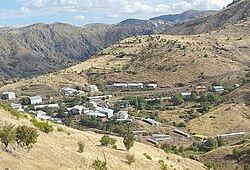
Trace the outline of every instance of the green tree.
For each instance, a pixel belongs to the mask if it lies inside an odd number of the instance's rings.
[[[0,130],[0,138],[2,143],[5,147],[6,150],[7,148],[8,147],[10,143],[14,143],[14,142],[16,138],[16,131],[14,127],[14,125],[10,124],[11,125],[6,125],[1,127]]]
[[[16,140],[18,144],[22,146],[26,146],[28,149],[28,150],[32,148],[33,146],[37,141],[38,134],[36,129],[31,127],[29,127],[25,125],[21,126],[18,126],[16,129]]]
[[[25,98],[21,98],[20,101],[22,105],[29,105],[29,98],[27,97],[23,97]]]
[[[127,131],[125,132],[123,136],[124,140],[123,139],[124,146],[125,146],[127,151],[128,151],[133,147],[134,143],[134,134],[132,129],[128,127],[127,126]]]
[[[102,146],[115,145],[115,144],[117,140],[112,138],[107,135],[106,135],[102,136],[102,137],[100,141]]]
[[[107,165],[106,161],[102,161],[97,158],[92,165],[92,167],[96,170],[107,170],[107,166],[105,165]]]
[[[180,105],[184,103],[184,99],[179,95],[175,95],[172,100],[174,103],[174,105]]]
[[[216,149],[218,147],[218,143],[216,139],[212,138],[208,138],[206,142],[205,141],[204,146],[208,148],[210,150]]]

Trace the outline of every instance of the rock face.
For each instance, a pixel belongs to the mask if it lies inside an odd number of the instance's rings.
[[[40,23],[21,28],[0,28],[0,77],[10,78],[15,77],[24,77],[42,74],[61,69],[81,61],[85,60],[95,53],[111,45],[116,43],[125,38],[133,36],[144,35],[149,35],[153,33],[153,31],[149,29],[137,26],[112,25],[96,24],[88,25],[82,28],[66,24],[60,23],[46,24]]]
[[[191,34],[197,34],[206,32],[221,28],[238,22],[244,20],[246,20],[250,15],[250,1],[248,0],[235,0],[224,9],[221,10],[208,16],[207,16],[190,21],[189,21],[182,23],[177,24],[172,28],[165,31],[164,34],[180,34],[184,35]]]
[[[175,24],[190,20],[196,19],[200,17],[206,16],[215,12],[211,10],[205,11],[190,10],[180,14],[176,14],[164,15],[152,18],[148,20],[144,20],[136,19],[133,18],[125,20],[119,23],[119,25],[129,25],[147,27],[145,28],[153,29],[155,33],[159,33],[174,26]]]

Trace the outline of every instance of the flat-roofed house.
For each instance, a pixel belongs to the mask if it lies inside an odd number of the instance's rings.
[[[29,104],[33,105],[34,104],[41,104],[42,102],[42,97],[38,95],[39,96],[36,96],[28,97],[29,101]]]
[[[15,92],[6,92],[2,93],[1,99],[2,98],[4,100],[11,100],[16,98],[16,96]]]
[[[224,91],[224,87],[220,86],[213,86],[213,91],[217,93],[223,93]]]

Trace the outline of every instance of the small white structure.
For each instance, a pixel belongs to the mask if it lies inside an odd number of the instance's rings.
[[[159,126],[160,124],[160,123],[154,120],[149,118],[145,119],[144,118],[141,120],[153,126]]]
[[[148,84],[147,87],[151,89],[156,89],[158,85],[156,84]]]
[[[149,138],[148,137],[147,141],[152,143],[153,144],[158,145],[159,143],[159,142],[153,139]]]
[[[108,118],[112,118],[114,115],[114,110],[107,108],[103,108],[100,107],[96,108],[96,111],[98,111],[103,114],[105,114]]]
[[[180,96],[184,97],[188,97],[192,95],[192,93],[190,92],[185,92],[180,94],[182,95]]]
[[[122,120],[127,120],[129,115],[128,116],[128,111],[120,111],[116,113],[115,112],[114,118]]]
[[[10,105],[13,109],[17,109],[18,111],[23,112],[25,110],[21,107],[23,106],[19,103],[18,104],[14,103],[11,103]]]
[[[188,138],[191,138],[191,135],[187,133],[177,129],[175,129],[172,131],[180,135],[184,136]]]
[[[110,98],[114,96],[110,95],[104,95],[102,96],[98,96],[86,97],[90,100],[99,100],[105,98]]]
[[[89,85],[89,91],[92,92],[98,92],[98,87],[95,85]]]
[[[217,93],[223,93],[224,91],[224,87],[220,86],[213,86],[213,91]]]
[[[29,101],[29,104],[32,104],[30,105],[35,104],[41,104],[42,102],[42,97],[40,96],[31,96],[33,97],[28,97]]]
[[[2,93],[1,99],[2,98],[4,100],[11,100],[16,98],[16,96],[15,92],[6,92]]]
[[[86,116],[93,118],[103,118],[107,117],[106,114],[101,113],[98,111],[91,111],[87,113]]]
[[[243,136],[247,133],[245,132],[236,132],[238,133],[233,133],[227,134],[217,135],[217,137],[223,137],[221,138],[232,137]]]
[[[73,88],[68,87],[64,87],[59,90],[61,94],[63,94],[65,96],[70,96],[79,95],[83,95],[86,93],[84,91],[75,89]]]
[[[83,113],[84,107],[85,106],[81,106],[77,105],[71,108],[66,109],[68,110],[68,114],[75,115],[81,115]]]
[[[33,107],[36,109],[41,109],[45,107],[54,108],[59,108],[59,105],[57,104],[50,104],[46,105],[37,105]]]
[[[73,94],[77,92],[77,90],[69,87],[64,87],[60,89],[60,93],[66,96],[73,96]]]
[[[140,89],[144,88],[144,84],[142,83],[115,83],[111,85],[106,86],[108,87],[106,88],[117,89],[129,89],[127,90],[132,89]]]
[[[41,119],[50,120],[51,117],[49,116],[47,116],[46,112],[39,110],[37,111],[32,111],[30,112],[36,116],[36,117]]]
[[[171,135],[159,134],[153,134],[152,137],[154,140],[159,141],[166,141],[171,139],[170,136]]]

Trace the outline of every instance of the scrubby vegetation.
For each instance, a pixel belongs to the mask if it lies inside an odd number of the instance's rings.
[[[7,124],[3,126],[0,126],[0,136],[1,142],[4,146],[6,151],[7,151],[9,145],[15,143],[16,141],[17,145],[17,146],[24,147],[26,147],[29,151],[37,141],[38,134],[35,128],[29,127],[25,125],[16,127],[16,129],[14,125],[11,124],[7,125]]]
[[[128,154],[126,156],[127,163],[130,165],[136,161],[135,156],[136,155]]]
[[[48,133],[53,132],[54,129],[52,125],[51,125],[47,122],[41,122],[37,121],[37,120],[34,116],[30,121],[32,122],[34,126],[38,127],[39,129],[45,133]]]
[[[106,165],[107,165],[106,161],[102,161],[97,158],[92,165],[92,167],[96,170],[107,170],[108,169]]]

